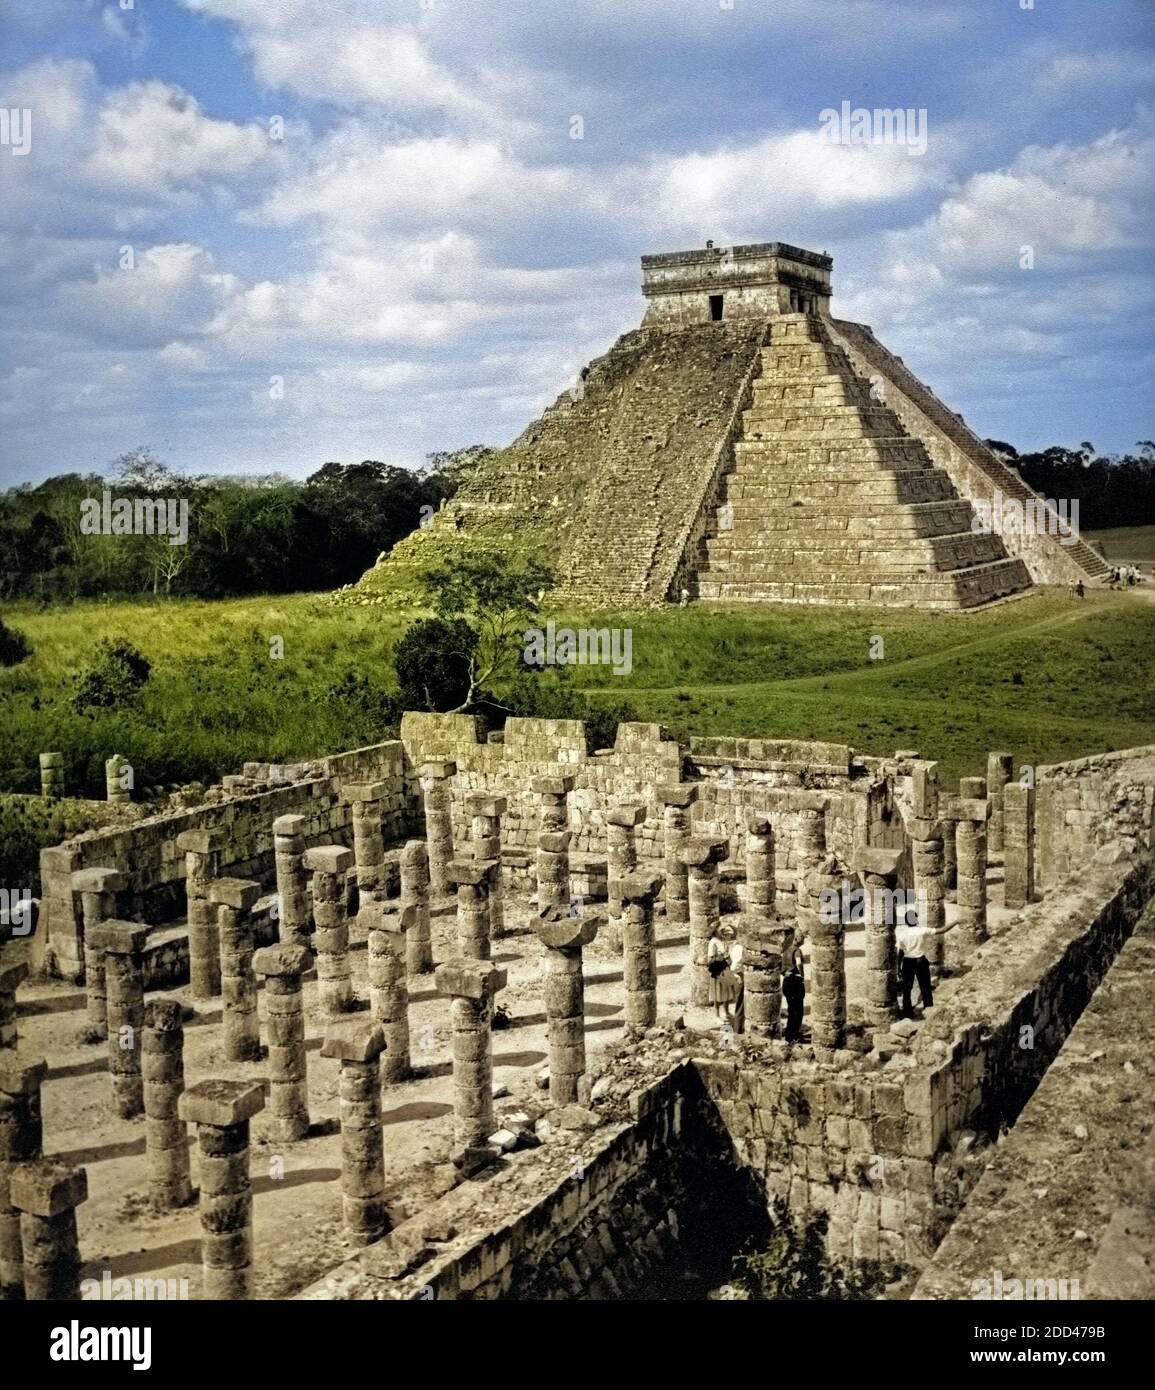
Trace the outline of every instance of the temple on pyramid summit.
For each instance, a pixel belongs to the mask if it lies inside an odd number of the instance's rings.
[[[977,519],[1012,500],[1041,509],[1044,502],[863,325],[831,316],[832,257],[780,242],[647,255],[642,258],[642,326],[625,334],[508,447],[485,459],[431,525],[404,541],[360,582],[370,592],[400,582],[434,545],[464,536],[535,547],[554,564],[559,598],[581,604],[638,606],[683,600],[885,605],[933,609],[969,609],[1022,593],[1033,584],[1071,584],[1100,577],[1106,565],[1083,541],[1037,526],[996,535]]]

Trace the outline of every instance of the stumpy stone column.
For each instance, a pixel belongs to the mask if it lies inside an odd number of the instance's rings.
[[[504,919],[501,868],[501,822],[508,806],[507,798],[472,793],[467,799],[466,807],[471,819],[471,841],[473,858],[493,861],[497,865],[490,895],[490,940],[496,940],[504,936]]]
[[[209,887],[209,900],[216,906],[221,958],[221,981],[223,1004],[224,1056],[231,1061],[254,1061],[261,1057],[256,980],[252,966],[254,943],[251,910],[263,891],[257,882],[231,878],[216,879]]]
[[[601,919],[595,916],[572,917],[563,909],[551,907],[538,912],[535,930],[544,947],[544,991],[548,1024],[549,1070],[549,1093],[551,1103],[558,1106],[578,1103],[581,1079],[585,1072],[584,1013],[584,988],[582,966],[582,950],[595,939]]]
[[[315,949],[320,1002],[324,1012],[330,1016],[348,1012],[353,1002],[351,967],[348,954],[349,935],[346,908],[347,873],[352,861],[352,852],[342,846],[330,845],[307,849],[304,859],[305,865],[312,873],[314,932],[313,944]]]
[[[41,796],[47,799],[61,799],[65,793],[64,776],[64,763],[63,754],[59,752],[48,752],[39,754]]]
[[[958,917],[953,936],[963,959],[987,939],[987,842],[986,827],[990,812],[990,802],[985,798],[960,798],[956,804],[959,818],[957,828],[958,878]]]
[[[186,1127],[179,1115],[179,1100],[184,1090],[182,1009],[178,1000],[150,1000],[145,1006],[142,1062],[146,1124],[146,1154],[150,1199],[153,1211],[162,1212],[183,1207],[193,1199]]]
[[[899,849],[858,848],[855,867],[866,895],[865,926],[865,1020],[875,1029],[885,1029],[897,1015],[897,962],[894,896],[898,872]]]
[[[665,874],[665,912],[668,923],[689,923],[688,870],[681,854],[689,847],[691,839],[691,808],[698,798],[698,788],[692,784],[676,784],[657,788],[657,794],[664,807],[663,814]]]
[[[662,883],[662,875],[648,871],[636,871],[623,879],[621,885],[624,918],[623,937],[624,982],[626,999],[625,1016],[627,1033],[636,1035],[657,1023],[657,967],[654,922],[654,904]]]
[[[827,914],[817,909],[824,891],[838,892],[839,879],[833,871],[834,857],[824,857],[819,864],[804,872],[803,893],[807,906],[799,908],[799,920],[810,939],[810,958],[811,976],[809,992],[811,1039],[814,1046],[831,1049],[843,1048],[846,1038],[846,1015],[845,928],[840,910]]]
[[[276,876],[278,899],[278,933],[281,942],[311,947],[313,927],[307,889],[307,873],[304,863],[306,818],[300,815],[283,815],[273,821]]]
[[[363,902],[383,892],[382,880],[384,859],[383,808],[382,803],[387,791],[386,783],[378,782],[345,784],[342,788],[344,798],[352,804],[353,851],[356,868],[359,900]]]
[[[1004,905],[1009,908],[1023,908],[1035,899],[1034,845],[1035,825],[1035,789],[1016,782],[1008,782],[1003,789],[1004,835]]]
[[[539,910],[554,907],[568,910],[570,899],[569,847],[571,840],[570,831],[540,831],[537,836],[536,873],[537,885],[537,902]]]
[[[21,1300],[25,1294],[20,1216],[10,1199],[10,1179],[17,1165],[34,1162],[42,1157],[41,1085],[47,1074],[47,1063],[43,1059],[22,1057],[11,1051],[0,1053],[0,1300]]]
[[[101,923],[117,918],[117,896],[127,885],[126,875],[111,868],[95,867],[74,871],[71,876],[72,891],[81,895],[84,941],[86,1019],[88,1027],[100,1040],[107,1036],[107,1011],[103,953],[92,945],[93,936]]]
[[[126,778],[126,771],[131,775],[130,763],[121,755],[115,754],[105,762],[106,795],[109,802],[121,804],[131,802],[130,777]]]
[[[943,964],[944,954],[945,896],[943,824],[940,819],[940,802],[937,763],[922,761],[915,763],[912,774],[913,817],[908,828],[911,834],[914,883],[922,924],[934,933],[927,943],[927,961],[935,975]],[[953,837],[954,825],[952,821],[949,825]]]
[[[451,998],[450,1010],[453,1034],[454,1134],[456,1144],[464,1149],[481,1145],[493,1131],[492,1060],[492,1008],[494,995],[507,984],[506,972],[488,962],[456,957],[437,968],[435,978],[437,990]]]
[[[940,819],[943,835],[943,870],[944,896],[946,901],[957,901],[957,819],[953,814],[954,798],[947,798],[940,813]]]
[[[0,1049],[16,1049],[18,1041],[18,1035],[16,1021],[16,990],[28,975],[28,966],[23,961],[6,965],[0,963]]]
[[[606,814],[607,874],[609,926],[619,935],[622,912],[621,881],[637,868],[636,829],[645,821],[646,807],[639,804],[627,804],[611,808]]]
[[[453,833],[452,828],[450,779],[455,776],[457,769],[455,761],[428,761],[421,766],[419,773],[423,794],[431,889],[435,899],[444,898],[452,892],[452,884],[449,877],[449,867],[454,857]]]
[[[820,863],[826,855],[826,835],[825,810],[813,807],[800,809],[798,816],[796,839],[796,882],[804,880],[808,871]]]
[[[775,910],[776,890],[774,867],[774,837],[771,823],[765,815],[750,813],[746,819],[745,863],[746,882],[745,905],[747,912],[759,918],[769,918]]]
[[[366,1245],[378,1240],[389,1228],[384,1196],[385,1187],[380,1094],[381,1080],[379,1059],[386,1046],[380,1027],[370,1021],[359,1019],[334,1023],[327,1028],[321,1056],[339,1059],[338,1096],[342,1146],[342,1200],[345,1230],[355,1244]]]
[[[81,1264],[75,1209],[88,1197],[86,1169],[41,1159],[13,1168],[9,1184],[11,1205],[19,1211],[24,1280],[25,1301],[79,1301]]]
[[[742,921],[743,971],[745,999],[744,1009],[747,1033],[757,1036],[777,1038],[781,1030],[782,981],[784,959],[794,942],[794,928],[785,920],[745,914]]]
[[[457,887],[457,946],[461,956],[477,960],[489,960],[491,953],[489,934],[490,928],[490,899],[497,870],[497,862],[490,860],[462,860],[452,861],[448,868],[448,881]]]
[[[988,830],[988,848],[993,855],[1003,852],[1004,838],[1004,788],[1012,780],[1014,761],[1012,753],[999,751],[988,754],[986,779],[991,808],[991,814]]]
[[[102,924],[95,932],[95,947],[103,952],[107,998],[109,1064],[114,1112],[122,1118],[132,1118],[144,1113],[144,1096],[141,1063],[141,1050],[144,1021],[144,987],[142,954],[147,938],[147,928],[138,923],[112,921]]]
[[[220,952],[215,909],[208,898],[209,884],[220,876],[222,854],[228,838],[223,830],[190,830],[177,835],[177,846],[186,854],[186,880],[187,916],[190,962],[190,991],[194,999],[203,1000],[215,998],[220,992]]]
[[[428,852],[424,841],[412,840],[405,843],[400,860],[401,910],[413,909],[411,923],[406,932],[406,949],[407,971],[410,976],[431,972],[433,968],[432,940],[429,901],[429,879]]]
[[[682,853],[682,862],[688,869],[689,926],[690,930],[690,1004],[704,1008],[709,1002],[708,946],[720,918],[719,897],[719,864],[728,857],[728,845],[723,840],[694,840]]]
[[[410,1039],[408,1017],[409,1004],[406,962],[406,937],[417,921],[418,909],[414,906],[402,907],[400,914],[382,902],[372,902],[362,909],[362,921],[366,924],[371,1017],[380,1029],[385,1053],[383,1071],[385,1079],[391,1082],[404,1080],[410,1073]]]
[[[313,958],[306,947],[290,944],[281,944],[261,949],[254,954],[253,963],[256,973],[265,979],[264,1002],[269,1080],[270,1137],[279,1142],[292,1142],[306,1137],[309,1124],[302,976],[310,967]]]
[[[253,1297],[252,1193],[250,1175],[250,1119],[265,1106],[261,1084],[208,1079],[184,1092],[179,1101],[180,1119],[197,1127],[203,1297],[207,1300],[244,1300]]]
[[[569,829],[568,816],[568,796],[575,786],[575,779],[571,776],[543,776],[532,779],[531,789],[538,799],[539,818],[538,827],[539,832],[561,832]]]

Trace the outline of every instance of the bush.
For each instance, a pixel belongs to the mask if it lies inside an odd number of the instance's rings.
[[[333,719],[335,727],[343,733],[343,741],[353,744],[365,744],[380,741],[395,729],[400,713],[399,702],[389,691],[371,682],[367,677],[348,671],[340,680],[333,683],[325,693],[324,701]]]
[[[568,668],[550,668],[542,670],[530,667],[523,670],[503,698],[508,714],[524,717],[578,720],[585,722],[588,749],[592,751],[614,746],[618,723],[638,721],[640,715],[630,703],[588,695],[573,686]]]
[[[462,619],[429,618],[416,621],[398,641],[394,655],[394,664],[402,709],[444,713],[459,708],[468,697],[470,689],[470,661],[477,648],[477,636],[472,627]]]
[[[151,664],[143,654],[128,642],[105,639],[97,649],[98,660],[95,666],[82,678],[74,700],[75,708],[81,712],[94,708],[111,708],[133,703],[151,673]]]
[[[826,1236],[829,1220],[828,1214],[819,1210],[803,1220],[795,1224],[785,1203],[779,1197],[774,1203],[772,1216],[774,1229],[767,1250],[755,1254],[736,1257],[737,1282],[754,1300],[866,1300],[876,1298],[887,1285],[904,1275],[904,1267],[893,1262],[853,1261],[846,1267],[831,1259],[826,1250]]]
[[[0,618],[0,667],[9,667],[19,664],[32,654],[32,647],[26,636],[18,630],[9,628]]]

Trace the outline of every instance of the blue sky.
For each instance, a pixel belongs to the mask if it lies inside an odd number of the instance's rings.
[[[776,238],[834,254],[835,314],[865,322],[978,431],[1028,448],[1086,440],[1115,453],[1155,434],[1153,248],[1155,5],[1140,0],[794,0],[59,0],[5,0],[0,6],[0,110],[32,112],[28,154],[0,146],[0,485],[107,467],[116,456],[142,443],[187,472],[279,470],[301,478],[329,459],[417,464],[429,450],[509,441],[596,356],[641,319],[639,256],[651,251]],[[842,105],[926,110],[925,153],[893,144],[837,145],[822,136],[821,111]]]

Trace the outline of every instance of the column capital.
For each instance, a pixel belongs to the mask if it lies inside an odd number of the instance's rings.
[[[219,1128],[227,1128],[249,1120],[264,1108],[265,1102],[262,1084],[254,1082],[207,1080],[197,1084],[183,1092],[178,1103],[179,1117],[187,1123],[205,1124]]]
[[[507,972],[489,962],[457,957],[443,963],[435,970],[435,984],[440,993],[479,1001],[491,998],[507,984]]]

